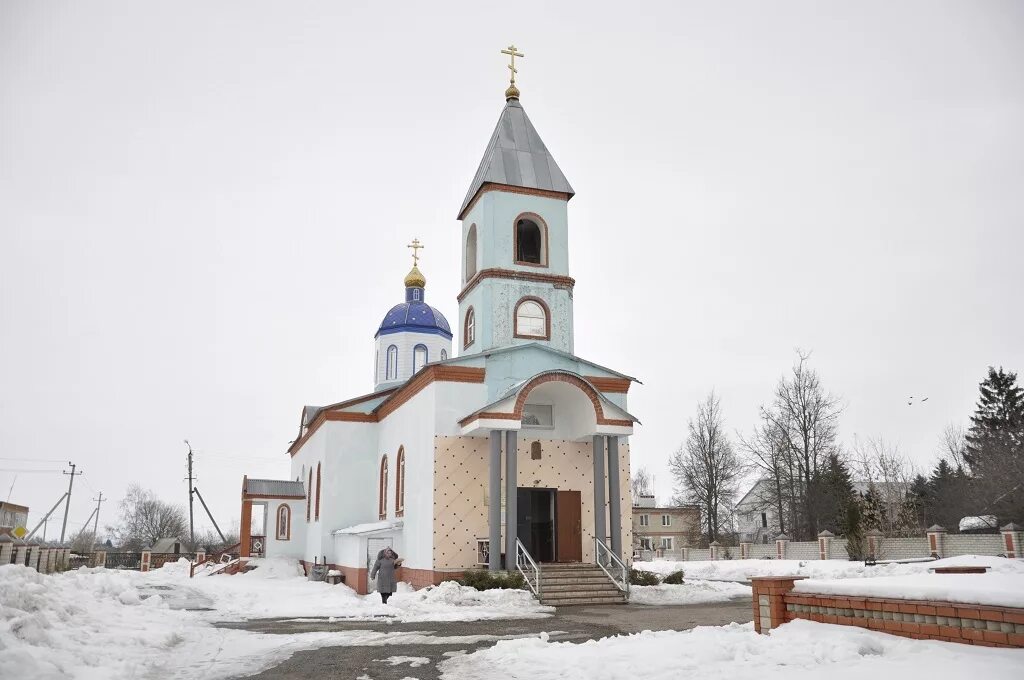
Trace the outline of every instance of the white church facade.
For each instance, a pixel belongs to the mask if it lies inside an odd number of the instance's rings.
[[[626,562],[632,554],[628,440],[637,421],[626,409],[633,378],[574,355],[573,280],[569,274],[568,203],[575,193],[527,117],[514,84],[458,215],[462,225],[461,289],[454,326],[426,301],[426,279],[419,269],[414,242],[414,266],[405,280],[405,298],[386,314],[377,331],[374,391],[326,406],[303,408],[297,439],[290,445],[290,480],[243,479],[241,517],[241,553],[292,557],[305,563],[324,562],[345,573],[345,582],[363,594],[373,587],[366,574],[378,550],[389,544],[405,559],[398,578],[419,587],[444,581],[472,568],[504,569],[525,553],[538,563],[595,561],[595,551],[608,549]],[[255,512],[264,514],[265,537],[249,535]]]

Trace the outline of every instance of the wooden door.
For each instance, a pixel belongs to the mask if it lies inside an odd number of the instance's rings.
[[[556,556],[556,562],[580,562],[582,558],[581,496],[581,491],[568,491],[558,490],[556,500],[556,539],[557,543]]]

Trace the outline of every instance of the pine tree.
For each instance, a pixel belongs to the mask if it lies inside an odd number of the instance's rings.
[[[1001,522],[1024,522],[1024,390],[1016,384],[1017,374],[989,367],[987,378],[979,386],[980,395],[966,439],[965,460],[977,479],[975,487],[983,506],[976,511],[980,514],[996,514]]]

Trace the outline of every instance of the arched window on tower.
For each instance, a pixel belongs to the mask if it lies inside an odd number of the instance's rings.
[[[465,251],[465,281],[468,282],[475,276],[477,269],[477,235],[476,224],[471,224],[467,237]]]
[[[448,359],[448,354],[446,350],[442,348],[440,351],[440,361],[444,361]]]
[[[315,521],[319,521],[320,513],[321,482],[321,465],[318,461],[316,476],[316,485],[315,508],[315,513],[314,515]]]
[[[419,344],[414,347],[413,354],[413,373],[417,372],[428,362],[428,355],[427,348],[424,344]]]
[[[387,499],[388,477],[388,466],[387,457],[385,454],[381,460],[379,475],[379,497],[378,516],[379,520],[385,520],[387,517]]]
[[[517,264],[523,264],[547,266],[546,240],[546,226],[538,216],[532,215],[523,215],[516,219],[515,228],[515,260]]]
[[[475,340],[475,314],[474,310],[471,306],[466,313],[464,325],[464,346],[469,347]]]
[[[276,539],[285,541],[290,540],[290,507],[286,504],[280,504],[277,515],[277,524]]]
[[[390,345],[387,350],[386,359],[386,380],[392,380],[397,379],[398,371],[398,349],[396,345]]]
[[[404,517],[404,510],[405,480],[406,479],[405,470],[405,456],[404,447],[400,446],[397,454],[396,463],[396,492],[395,517]]]
[[[514,336],[520,338],[550,339],[550,323],[548,311],[543,302],[537,298],[523,298],[517,305],[515,311]]]

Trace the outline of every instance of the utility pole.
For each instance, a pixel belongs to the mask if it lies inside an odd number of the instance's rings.
[[[193,482],[193,452],[189,442],[186,438],[184,442],[188,447],[187,463],[188,469],[189,499],[189,516],[190,538],[190,549],[194,549],[195,545],[194,532],[194,514],[193,507],[194,503]]]
[[[99,514],[101,504],[104,500],[102,492],[98,492],[98,498],[96,499],[97,505],[95,516],[94,527],[90,552],[94,550],[97,537]]]
[[[64,544],[69,508],[74,480],[75,476],[83,474],[82,472],[76,472],[76,465],[69,461],[69,465],[71,468],[71,473],[65,472],[62,473],[69,476],[69,487],[66,498],[64,515],[60,540],[60,545]]]

